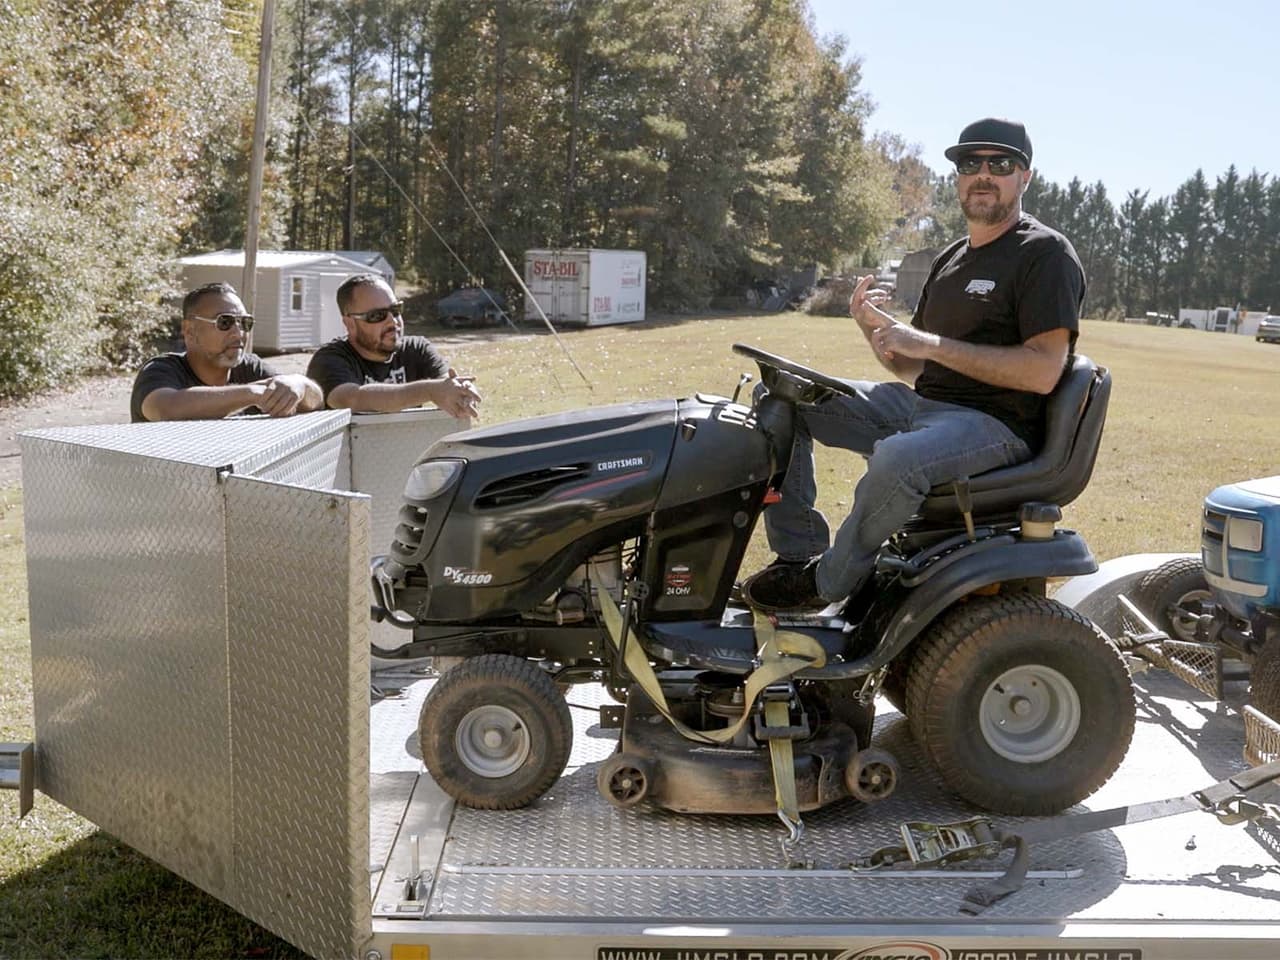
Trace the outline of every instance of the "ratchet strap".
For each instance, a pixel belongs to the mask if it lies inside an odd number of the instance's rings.
[[[989,883],[979,884],[967,892],[959,910],[974,916],[1020,888],[1026,880],[1030,843],[1062,839],[1129,824],[1164,818],[1192,811],[1209,812],[1228,825],[1261,820],[1280,822],[1280,806],[1252,796],[1280,780],[1280,760],[1245,770],[1202,789],[1178,797],[1082,814],[1071,814],[1000,828],[983,816],[948,824],[909,822],[899,826],[904,845],[883,848],[846,865],[855,869],[870,869],[908,862],[915,868],[930,868],[969,859],[995,857],[1004,849],[1013,848],[1016,854],[1003,876]]]
[[[643,648],[628,626],[624,637],[622,614],[610,595],[603,589],[597,592],[603,618],[611,639],[623,652],[623,662],[632,677],[663,716],[687,739],[718,746],[730,742],[750,719],[755,702],[766,689],[808,667],[821,667],[825,662],[825,652],[816,640],[804,634],[788,631],[778,631],[773,617],[753,608],[754,626],[759,666],[746,678],[742,715],[726,728],[706,731],[693,729],[673,716],[656,675]],[[792,739],[786,736],[768,737],[779,818],[789,830],[789,842],[796,843],[802,831],[795,779]],[[782,699],[766,698],[764,710],[764,731],[789,729],[789,695]]]

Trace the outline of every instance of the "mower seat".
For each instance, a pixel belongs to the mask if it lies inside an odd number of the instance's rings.
[[[1042,448],[1032,459],[967,478],[974,522],[982,526],[1016,521],[1020,505],[1034,501],[1064,506],[1084,491],[1093,471],[1105,419],[1111,387],[1110,371],[1077,354],[1046,402],[1045,436]],[[964,520],[954,482],[933,487],[906,528],[912,532],[960,525]]]

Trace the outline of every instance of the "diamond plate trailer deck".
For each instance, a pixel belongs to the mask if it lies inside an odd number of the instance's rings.
[[[596,709],[608,696],[596,687],[574,687],[575,752],[560,782],[531,809],[489,813],[456,807],[435,786],[417,758],[416,717],[432,677],[401,666],[377,673],[378,687],[402,692],[370,704],[366,572],[369,549],[381,550],[406,468],[438,423],[414,426],[416,414],[355,423],[343,412],[280,420],[42,430],[23,437],[39,789],[317,957],[399,960],[486,958],[940,958],[1269,958],[1280,956],[1280,838],[1269,828],[1225,826],[1197,812],[1036,847],[1027,886],[975,919],[960,914],[959,902],[987,865],[928,872],[853,873],[840,864],[893,842],[901,820],[947,821],[975,814],[943,791],[920,761],[901,718],[885,705],[874,739],[903,761],[903,786],[874,808],[847,802],[810,815],[803,854],[815,870],[784,870],[779,825],[771,818],[684,817],[647,809],[618,812],[595,792],[595,768],[615,748],[614,732],[600,728]],[[1185,793],[1243,768],[1238,688],[1212,702],[1166,674],[1137,676],[1140,712],[1133,747],[1116,777],[1086,804],[1093,810]],[[1155,559],[1114,565],[1061,594],[1107,627],[1115,593]]]

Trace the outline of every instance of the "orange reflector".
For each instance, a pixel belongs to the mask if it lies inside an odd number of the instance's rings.
[[[782,497],[781,493],[779,491],[772,489],[768,489],[765,494],[762,502],[764,506],[767,506],[781,501]]]
[[[390,952],[390,960],[430,960],[430,947],[422,944],[392,944]]]

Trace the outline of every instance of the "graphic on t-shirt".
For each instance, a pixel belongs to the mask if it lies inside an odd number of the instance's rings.
[[[995,287],[995,281],[978,279],[972,279],[965,288],[965,293],[976,293],[981,296],[990,293]]]
[[[367,384],[386,383],[403,384],[407,382],[405,368],[402,366],[390,369],[384,379],[379,379],[371,375],[366,373],[364,382]]]

